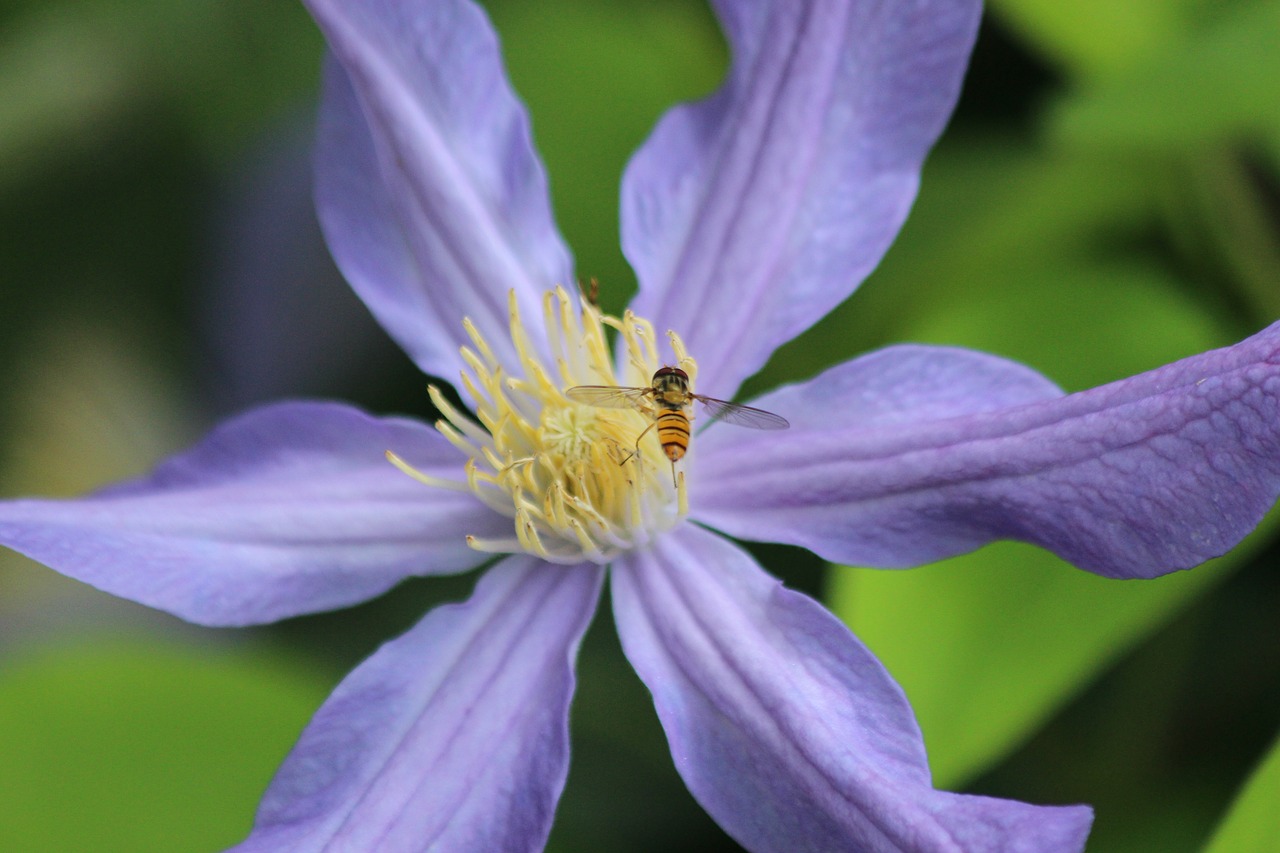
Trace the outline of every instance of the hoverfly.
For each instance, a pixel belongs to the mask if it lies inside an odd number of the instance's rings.
[[[671,461],[674,476],[675,464],[686,454],[691,436],[690,419],[687,410],[695,399],[699,401],[712,419],[755,429],[786,429],[790,423],[778,414],[693,393],[689,389],[689,375],[681,368],[664,366],[654,373],[649,387],[594,386],[586,385],[570,387],[563,392],[570,399],[580,403],[603,408],[634,408],[654,418],[653,422],[637,436],[635,450],[621,461],[625,462],[639,453],[640,442],[648,432],[656,427],[659,441],[667,458]]]

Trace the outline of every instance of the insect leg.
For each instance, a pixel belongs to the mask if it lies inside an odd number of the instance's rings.
[[[633,457],[639,456],[640,450],[640,443],[645,435],[657,425],[656,419],[648,425],[637,437],[634,451],[633,451],[618,464],[624,464]]]

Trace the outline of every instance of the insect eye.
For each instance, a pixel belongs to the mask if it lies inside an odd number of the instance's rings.
[[[687,380],[688,376],[686,372],[679,368],[664,366],[656,371],[654,375],[655,379],[660,377],[671,376],[676,376],[681,378]]]

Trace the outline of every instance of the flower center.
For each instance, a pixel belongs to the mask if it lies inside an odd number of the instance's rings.
[[[476,405],[476,422],[448,402],[436,388],[430,388],[431,399],[443,415],[436,428],[467,455],[465,484],[446,481],[413,469],[391,451],[387,457],[408,474],[433,487],[468,489],[494,510],[514,519],[514,537],[501,539],[468,538],[468,544],[477,550],[499,553],[525,551],[557,563],[606,562],[618,554],[644,544],[679,521],[688,512],[683,471],[674,477],[657,441],[652,412],[641,394],[621,396],[604,408],[574,402],[563,394],[568,387],[583,385],[644,388],[660,364],[652,324],[627,311],[621,319],[605,315],[584,300],[580,310],[562,287],[543,296],[543,319],[553,368],[531,344],[512,293],[510,300],[510,332],[518,364],[502,365],[473,322],[463,321],[473,345],[460,352],[469,369],[460,378]],[[625,350],[626,362],[615,372],[605,327],[617,329]],[[697,368],[675,333],[668,333],[681,368],[694,378]]]

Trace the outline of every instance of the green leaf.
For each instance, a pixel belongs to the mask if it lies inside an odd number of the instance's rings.
[[[220,849],[242,839],[250,827],[257,802],[276,768],[330,687],[324,680],[287,662],[260,653],[215,651],[165,643],[111,640],[47,649],[17,660],[8,659],[0,682],[0,850],[84,850],[129,852]]]
[[[1247,782],[1205,849],[1205,853],[1277,853],[1280,849],[1280,792],[1280,738],[1276,739],[1269,752]]]
[[[1014,749],[1057,708],[1181,606],[1220,580],[1253,549],[1246,545],[1200,568],[1148,581],[1113,581],[1078,570],[1046,552],[1028,545],[1006,542],[910,572],[833,567],[827,601],[898,679],[913,706],[925,736],[936,785],[946,788],[958,787]],[[1255,534],[1253,541],[1264,541],[1270,530]]]
[[[1068,4],[1051,0],[991,0],[992,11],[1050,59],[1069,71],[1082,76],[1103,76],[1131,66],[1186,33],[1196,13],[1208,7],[1211,0],[1144,0],[1140,2],[1115,2],[1111,0],[1077,0]]]
[[[936,785],[952,788],[991,764],[1023,739],[1111,657],[1124,641],[1135,639],[1152,621],[1152,610],[1186,597],[1190,590],[1180,593],[1184,576],[1193,584],[1210,573],[1180,576],[1172,583],[1107,585],[1103,580],[1073,570],[1045,551],[1016,543],[998,543],[975,553],[903,573],[834,567],[827,601],[888,668],[905,690],[925,734]]]
[[[1280,315],[1280,242],[1280,222],[1274,209],[1272,182],[1263,179],[1259,161],[1237,145],[1226,145],[1182,157],[1181,180],[1170,183],[1165,220],[1183,256],[1194,260],[1222,290],[1234,290],[1234,296],[1258,324],[1268,324]],[[1280,145],[1280,132],[1274,139]]]
[[[994,276],[982,290],[935,301],[928,312],[920,312],[904,329],[907,340],[959,345],[997,353],[1033,366],[1070,391],[1089,388],[1152,369],[1190,355],[1233,343],[1227,332],[1164,271],[1151,264],[1137,262],[1100,264],[1064,261],[1021,277]]]
[[[1280,132],[1280,99],[1276,95],[1280,72],[1280,3],[1239,3],[1223,12],[1222,17],[1180,39],[1167,42],[1140,63],[1094,86],[1081,89],[1063,101],[1049,124],[1054,137],[1064,143],[1137,147],[1143,150],[1196,150],[1208,144],[1243,136],[1275,139]]]

